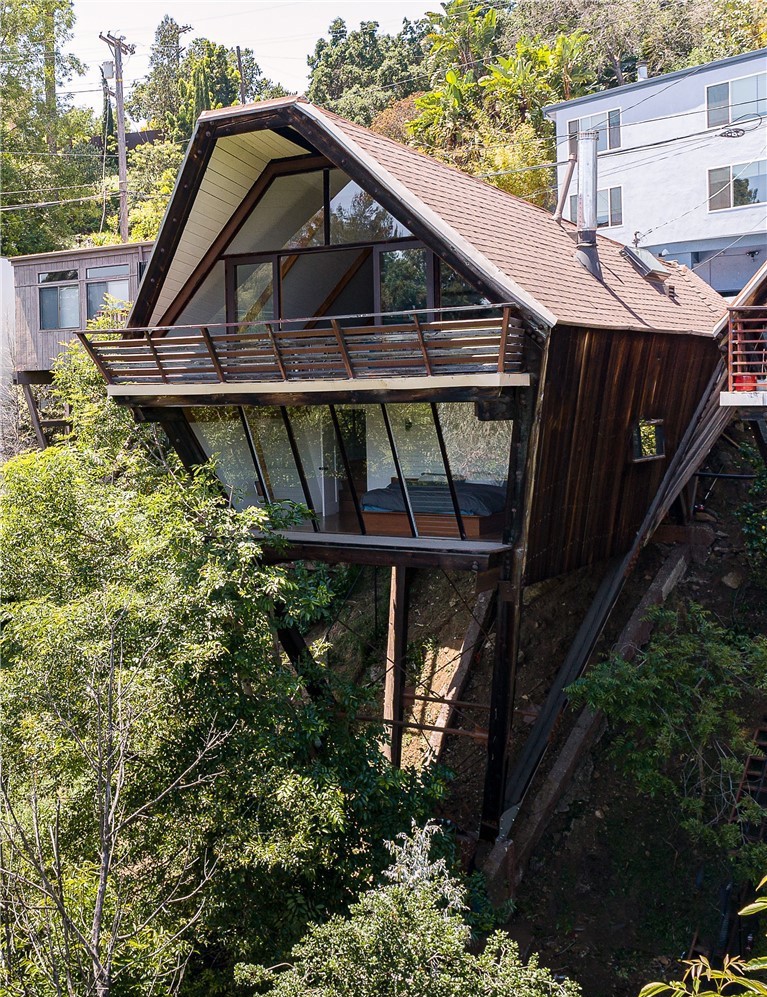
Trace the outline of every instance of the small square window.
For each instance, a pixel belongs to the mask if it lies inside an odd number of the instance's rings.
[[[635,426],[632,435],[632,462],[639,462],[661,458],[665,457],[665,437],[662,420],[640,419]]]

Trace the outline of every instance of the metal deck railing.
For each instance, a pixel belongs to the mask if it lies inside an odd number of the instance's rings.
[[[767,392],[767,306],[733,306],[729,310],[728,367],[728,392],[741,392],[762,390]]]
[[[349,316],[115,330],[121,338],[104,338],[105,332],[78,333],[78,337],[109,384],[183,384],[253,382],[347,381],[388,377],[414,377],[488,373],[523,373],[523,327],[520,319],[509,306],[482,307],[482,317],[471,317],[476,308],[455,308],[377,316],[377,324],[363,323],[360,316]]]

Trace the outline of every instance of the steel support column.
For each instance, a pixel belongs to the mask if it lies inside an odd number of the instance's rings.
[[[390,740],[385,752],[393,766],[399,767],[401,763],[404,705],[405,672],[406,666],[409,580],[407,567],[393,566],[391,570],[391,583],[383,714],[384,721],[389,724]]]

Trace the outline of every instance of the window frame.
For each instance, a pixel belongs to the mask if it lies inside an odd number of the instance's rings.
[[[630,462],[634,464],[641,464],[666,459],[666,438],[664,420],[660,418],[650,418],[640,417],[633,422],[630,440]],[[643,426],[655,426],[656,453],[643,455],[641,451],[642,446],[641,435]]]
[[[607,194],[608,206],[608,222],[601,224],[597,223],[597,229],[621,227],[624,223],[623,218],[623,184],[613,186],[597,190],[597,199],[600,194]],[[620,221],[613,221],[612,214],[612,192],[616,190],[620,191],[620,212],[621,216]],[[569,204],[571,219],[573,223],[577,224],[577,199],[578,193],[569,195]],[[575,199],[575,211],[573,211],[573,199]]]
[[[82,297],[80,291],[81,280],[68,279],[60,282],[38,282],[36,286],[38,291],[37,297],[38,309],[38,332],[70,332],[74,329],[80,330],[82,323]],[[78,319],[76,325],[66,326],[59,324],[55,326],[43,326],[43,314],[42,295],[43,291],[49,291],[55,289],[57,293],[57,319],[60,323],[61,311],[60,290],[74,288],[77,292],[77,311]]]
[[[81,281],[85,288],[85,300],[86,322],[96,318],[100,313],[101,307],[93,315],[89,314],[89,290],[91,286],[104,284],[107,289],[110,284],[118,282],[127,284],[127,294],[125,298],[121,298],[116,295],[111,295],[118,300],[130,302],[131,286],[131,277],[130,264],[125,264],[128,268],[128,272],[121,275],[110,278],[101,277],[86,279]],[[105,290],[104,294],[110,294],[109,290]]]
[[[706,201],[708,213],[712,214],[724,211],[742,210],[756,207],[767,204],[767,189],[764,193],[764,199],[742,204],[734,204],[735,195],[734,181],[743,178],[735,175],[735,170],[764,165],[764,173],[767,177],[767,157],[763,160],[755,160],[751,163],[729,164],[709,167],[706,172],[707,199]],[[711,207],[711,201],[715,195],[711,195],[711,174],[716,171],[725,169],[729,170],[729,177],[727,187],[720,188],[717,193],[727,190],[730,204],[719,207]]]
[[[584,116],[589,119],[603,116],[605,125],[606,147],[602,149],[597,148],[597,156],[622,148],[622,109],[618,106],[604,111]],[[598,127],[594,129],[592,125],[586,129],[580,127],[584,117],[566,120],[568,147],[568,154],[573,154],[577,152],[577,138],[578,132],[583,130],[602,130]],[[612,133],[615,126],[610,121],[611,115],[618,115],[617,125],[618,139],[614,145],[612,139]],[[575,122],[577,126],[574,132],[571,127]]]
[[[767,82],[767,72],[758,72],[756,73],[747,73],[742,76],[730,78],[706,85],[705,94],[707,125],[709,129],[725,127],[732,124],[738,120],[741,116],[737,115],[733,119],[732,108],[733,110],[732,97],[732,84],[738,82],[749,79],[764,76]],[[727,120],[712,125],[710,121],[711,108],[709,102],[709,92],[716,87],[721,87],[726,85],[728,89],[727,98],[727,104],[721,106],[728,111]]]

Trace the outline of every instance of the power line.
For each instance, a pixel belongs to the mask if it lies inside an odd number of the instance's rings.
[[[723,254],[736,245],[749,235],[759,230],[764,223],[767,222],[767,215],[746,232],[739,236],[721,250],[690,268],[693,272],[704,266]]]
[[[4,212],[44,208],[76,203],[81,203],[93,200],[100,200],[119,196],[120,191],[111,191],[75,198],[57,200],[42,202],[36,202],[24,204],[0,206],[0,212]],[[133,197],[145,200],[154,199],[163,199],[167,195],[159,195],[145,194],[138,192],[128,191]]]
[[[743,164],[740,172],[734,176],[731,175],[727,182],[711,194],[710,190],[708,195],[704,200],[683,212],[679,215],[675,217],[662,222],[638,236],[638,241],[644,240],[651,234],[668,225],[680,220],[709,202],[713,198],[727,189],[734,183],[734,181],[741,178],[744,172],[758,160],[754,158],[749,163]]]

